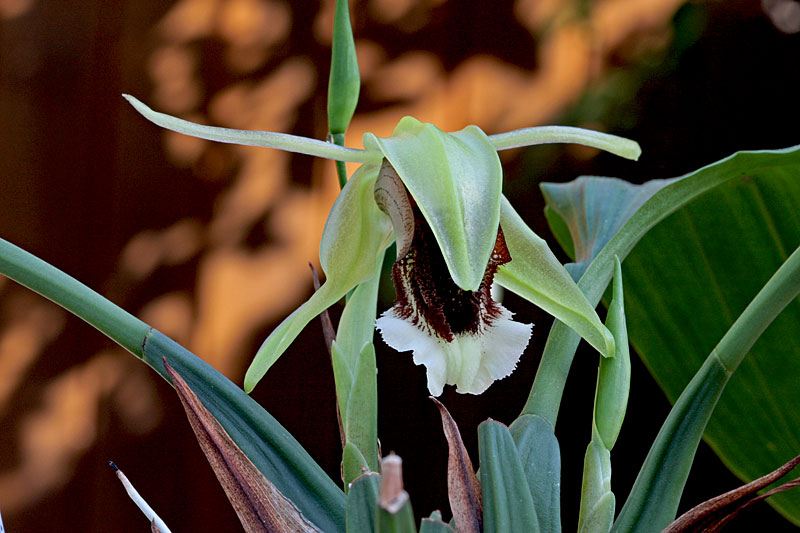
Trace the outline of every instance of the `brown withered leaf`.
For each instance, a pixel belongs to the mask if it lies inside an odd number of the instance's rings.
[[[482,515],[481,488],[469,456],[461,438],[458,427],[445,406],[434,397],[430,397],[438,407],[449,449],[448,460],[448,495],[457,531],[465,533],[479,533],[482,528]]]
[[[164,364],[177,392],[196,437],[213,470],[247,533],[318,532],[317,528],[305,519],[297,508],[271,484],[239,448],[209,411],[202,404],[199,399],[177,372],[164,360]]]
[[[740,512],[747,507],[774,494],[800,486],[800,479],[795,480],[784,484],[761,495],[756,495],[757,491],[773,483],[787,474],[800,463],[799,455],[779,468],[772,472],[740,487],[708,500],[691,509],[679,517],[675,521],[662,531],[662,533],[677,533],[700,532],[709,533],[719,531],[724,527]]]

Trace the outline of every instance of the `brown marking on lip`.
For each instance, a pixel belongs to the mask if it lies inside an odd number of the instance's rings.
[[[496,241],[479,288],[475,291],[465,291],[454,283],[432,231],[414,202],[410,199],[414,213],[414,235],[408,252],[393,265],[392,273],[397,296],[394,308],[399,317],[409,320],[417,327],[449,342],[453,341],[456,334],[468,333],[479,334],[500,315],[500,305],[491,298],[491,285],[498,267],[511,260],[502,231],[499,227]]]

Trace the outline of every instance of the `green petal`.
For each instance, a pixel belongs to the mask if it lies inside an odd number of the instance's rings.
[[[320,260],[327,280],[311,297],[280,324],[263,343],[246,373],[244,387],[249,393],[274,363],[309,322],[327,308],[340,299],[358,284],[374,276],[377,258],[391,242],[391,227],[388,217],[380,212],[374,200],[373,189],[379,165],[367,164],[358,169],[337,198],[326,223],[320,248]]]
[[[507,200],[502,197],[501,225],[512,261],[500,267],[495,278],[499,284],[527,299],[569,326],[606,357],[613,356],[615,348],[613,336],[601,322],[594,309],[580,289],[543,240],[528,227]]]
[[[209,126],[194,123],[153,110],[134,97],[126,94],[122,95],[142,115],[155,124],[166,129],[194,137],[225,143],[274,148],[341,161],[360,162],[364,163],[374,161],[375,155],[367,151],[342,147],[335,144],[299,136],[274,132],[243,130]]]
[[[477,290],[483,277],[490,255],[495,243],[500,215],[500,202],[502,183],[502,171],[497,153],[485,134],[477,127],[471,126],[454,133],[446,133],[431,124],[422,123],[411,117],[404,117],[395,128],[392,137],[380,138],[370,133],[364,134],[364,145],[368,151],[380,150],[398,173],[432,229],[454,282],[464,290]]]

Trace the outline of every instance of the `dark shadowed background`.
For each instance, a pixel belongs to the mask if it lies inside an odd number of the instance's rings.
[[[193,120],[234,128],[275,130],[323,139],[333,1],[231,0],[0,0],[0,236],[56,265],[191,349],[238,383],[261,340],[312,291],[307,262],[315,262],[322,226],[338,189],[332,163],[270,150],[221,145],[161,131],[134,112],[119,95],[130,92],[159,110]],[[538,182],[570,180],[582,174],[618,176],[635,182],[677,176],[742,149],[781,148],[800,143],[800,3],[794,0],[687,2],[679,0],[526,0],[486,2],[459,0],[355,0],[350,3],[364,87],[347,144],[358,147],[364,130],[385,135],[407,113],[451,131],[475,123],[491,134],[526,126],[559,123],[593,128],[637,139],[644,151],[638,164],[570,145],[504,153],[505,191],[536,232],[549,239]],[[0,278],[0,507],[7,531],[146,531],[147,522],[128,499],[106,462],[114,459],[174,531],[236,531],[240,525],[193,438],[175,394],[155,373],[80,321],[5,278]],[[381,446],[404,457],[406,486],[418,515],[440,508],[449,519],[446,491],[446,447],[437,410],[427,397],[424,369],[378,342]],[[332,375],[319,326],[315,320],[259,385],[253,396],[281,421],[336,480],[339,456]],[[520,413],[552,319],[510,294],[505,303],[522,321],[535,322],[534,336],[516,372],[479,397],[458,395],[448,388],[442,398],[459,424],[468,448],[477,459],[476,424],[489,417],[508,423]],[[589,438],[597,354],[582,348],[575,360],[557,432],[563,453],[562,505],[565,531],[575,527],[583,453]],[[622,501],[670,405],[640,363],[635,359],[630,413],[613,454],[615,492]],[[702,444],[683,504],[685,508],[740,484]],[[763,503],[748,511],[731,530],[789,531],[793,527]],[[382,306],[392,303],[388,285]]]

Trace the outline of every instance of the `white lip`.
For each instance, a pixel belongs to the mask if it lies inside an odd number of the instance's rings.
[[[480,333],[468,333],[456,334],[453,341],[449,342],[433,334],[423,325],[419,326],[399,316],[393,307],[385,312],[375,323],[385,343],[398,351],[413,351],[413,363],[426,366],[429,393],[434,396],[440,396],[445,384],[456,385],[459,393],[481,394],[495,381],[508,376],[513,372],[531,336],[532,325],[512,321],[513,313],[499,305],[499,313],[491,322],[479,328]]]

